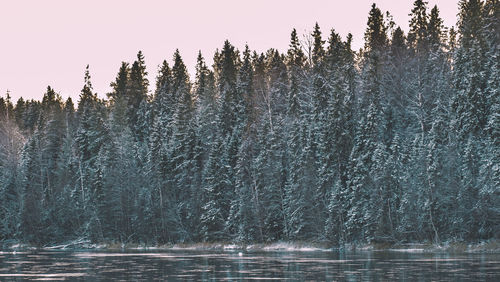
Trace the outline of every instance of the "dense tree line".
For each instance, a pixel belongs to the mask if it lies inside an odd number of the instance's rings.
[[[212,68],[207,66],[200,52],[193,83],[178,50],[174,53],[172,66],[166,60],[160,65],[154,88],[148,81],[144,56],[140,51],[133,64],[122,62],[107,99],[100,99],[93,90],[88,65],[77,106],[69,97],[65,102],[49,85],[41,101],[19,99],[14,106],[8,95],[0,101],[0,240],[13,239],[43,245],[84,237],[93,241],[138,242],[149,244],[208,241],[263,242],[285,240],[329,242],[333,245],[380,240],[407,241],[481,240],[500,237],[500,165],[499,4],[497,0],[461,0],[458,29],[445,29],[437,7],[429,11],[425,1],[415,0],[408,35],[374,5],[369,14],[364,47],[358,53],[351,50],[352,35],[343,40],[333,29],[325,39],[319,25],[302,41],[293,29],[288,52],[272,49],[260,54],[246,47],[242,53],[227,41],[214,55]]]

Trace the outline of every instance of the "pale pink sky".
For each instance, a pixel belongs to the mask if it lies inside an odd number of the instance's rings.
[[[345,38],[348,32],[353,33],[355,49],[361,48],[369,10],[374,1],[383,12],[388,10],[393,15],[395,22],[407,31],[410,11],[414,0],[310,0],[306,1],[288,0],[194,0],[170,1],[93,0],[79,1],[57,0],[14,0],[0,2],[0,96],[4,96],[8,88],[15,102],[19,97],[41,99],[47,85],[51,85],[65,99],[69,96],[77,98],[82,87],[84,68],[89,63],[95,91],[102,97],[110,90],[109,83],[114,80],[122,61],[133,62],[138,50],[142,50],[145,56],[150,81],[153,86],[158,66],[164,58],[171,62],[173,52],[178,48],[193,77],[197,53],[200,49],[209,63],[215,50],[222,46],[225,39],[229,39],[232,44],[241,50],[247,42],[250,48],[259,52],[274,48],[284,51],[288,48],[290,32],[295,27],[300,34],[311,31],[316,21],[320,24],[325,40],[332,27]],[[437,3],[445,23],[449,27],[456,24],[456,19],[458,0],[428,0],[430,9]]]

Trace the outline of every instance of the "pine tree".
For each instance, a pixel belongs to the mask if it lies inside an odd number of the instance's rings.
[[[428,42],[429,38],[428,33],[429,33],[428,28],[429,25],[436,24],[436,22],[432,23],[429,22],[429,18],[427,14],[427,2],[420,0],[415,0],[412,11],[411,9],[410,18],[411,16],[409,27],[410,25],[410,30],[408,33],[408,42],[411,48],[417,53],[426,52],[428,47]]]
[[[500,232],[497,222],[500,220],[500,211],[496,208],[497,204],[500,200],[500,195],[496,187],[500,187],[500,149],[500,102],[499,61],[500,49],[498,43],[500,39],[498,35],[500,28],[500,6],[498,1],[490,0],[485,2],[483,11],[484,19],[483,31],[487,40],[489,48],[487,55],[488,61],[488,70],[489,76],[486,89],[487,97],[489,108],[489,113],[486,128],[488,138],[483,141],[483,150],[481,154],[482,159],[479,173],[480,175],[480,200],[479,205],[481,213],[479,235],[482,238],[489,238]]]
[[[381,78],[383,73],[384,57],[383,48],[387,41],[386,28],[383,22],[383,17],[379,9],[374,4],[371,9],[365,36],[367,42],[365,48],[367,52],[362,72],[363,83],[361,89],[363,96],[363,100],[360,105],[366,107],[366,110],[361,110],[358,124],[354,137],[354,143],[350,157],[351,169],[349,184],[350,188],[348,195],[349,209],[347,217],[346,226],[351,240],[368,239],[374,239],[380,226],[381,214],[379,208],[380,193],[385,193],[384,188],[385,186],[378,182],[380,175],[371,173],[372,171],[383,172],[381,161],[386,149],[383,145],[383,135],[386,123],[382,107]]]
[[[324,72],[324,66],[323,62],[325,55],[325,51],[323,47],[324,41],[321,37],[321,32],[318,24],[316,23],[312,36],[314,41],[312,53],[312,60],[313,66],[311,76],[313,86],[312,90],[314,94],[313,103],[313,113],[318,121],[319,119],[323,118],[319,116],[323,115],[324,107],[327,103],[328,99],[325,83],[326,76]]]
[[[137,55],[137,60],[132,65],[130,69],[129,79],[127,80],[126,93],[127,109],[126,114],[127,118],[127,122],[135,136],[141,142],[145,137],[140,130],[142,121],[138,115],[138,110],[143,102],[147,102],[148,96],[148,89],[149,83],[147,77],[147,73],[145,69],[144,57],[140,50]],[[121,70],[118,77],[121,79]],[[120,86],[117,82],[116,87]]]
[[[110,119],[113,131],[116,132],[120,132],[124,130],[127,126],[127,86],[129,78],[130,69],[128,63],[122,62],[119,71],[115,80],[109,85],[114,89],[108,95],[110,106],[111,113],[110,114]]]
[[[229,210],[229,205],[225,192],[227,173],[224,168],[225,164],[225,159],[221,158],[223,148],[219,140],[217,144],[213,144],[204,172],[203,181],[203,202],[201,219],[201,227],[203,239],[206,242],[218,241],[225,238],[224,228]]]
[[[19,217],[18,213],[19,209],[21,192],[20,188],[21,184],[22,167],[19,166],[20,160],[20,152],[25,141],[16,121],[18,120],[17,115],[8,114],[11,112],[18,113],[16,108],[12,108],[9,96],[4,103],[2,99],[3,106],[0,106],[4,110],[0,115],[0,204],[2,207],[0,210],[0,240],[13,238],[16,234]],[[21,104],[18,101],[17,105]]]
[[[237,55],[232,45],[226,39],[221,54],[220,62],[217,62],[219,71],[217,82],[218,80],[219,105],[218,121],[221,127],[221,133],[224,136],[228,136],[233,129],[237,124],[238,116],[239,112],[238,105],[241,101],[236,88],[237,76],[237,63],[236,59]]]
[[[158,178],[164,179],[168,170],[166,166],[167,151],[166,153],[167,146],[170,141],[172,135],[173,113],[174,108],[173,101],[174,103],[173,96],[171,92],[172,82],[172,74],[167,62],[164,60],[157,77],[155,96],[153,98],[153,107],[152,111],[153,117],[152,126],[150,134],[151,167],[157,175]]]
[[[56,180],[54,173],[57,168],[57,162],[60,149],[65,132],[65,126],[62,101],[59,95],[55,93],[52,88],[48,87],[42,102],[42,107],[44,107],[44,124],[39,127],[39,134],[41,139],[42,155],[44,181],[44,193],[47,201],[46,205],[51,205],[58,191],[55,191],[57,187],[55,186]]]
[[[350,44],[350,35],[347,42],[342,42],[339,35],[332,30],[329,40],[326,59],[327,87],[329,94],[329,98],[327,106],[327,113],[323,122],[319,138],[318,179],[316,198],[318,213],[323,215],[322,222],[327,225],[334,224],[331,220],[334,216],[343,220],[346,211],[339,204],[341,195],[347,188],[347,165],[350,155],[354,123],[352,124],[354,92],[354,60]],[[341,224],[335,232],[340,233],[343,228]],[[326,222],[328,217],[331,222]],[[330,225],[324,228],[331,228]]]
[[[365,51],[374,51],[379,50],[384,47],[387,43],[387,36],[386,32],[387,28],[384,23],[383,15],[379,8],[374,4],[373,3],[370,11],[367,25],[368,25],[367,29],[364,36],[365,42]]]
[[[302,240],[315,237],[317,228],[319,228],[315,213],[311,208],[315,205],[313,194],[307,189],[316,185],[317,171],[314,161],[315,157],[313,149],[313,137],[305,122],[298,128],[293,128],[299,131],[293,133],[294,138],[289,147],[294,158],[290,165],[290,171],[288,174],[285,197],[285,208],[287,221],[286,226],[288,239],[295,240]]]
[[[21,195],[19,220],[20,224],[19,232],[21,238],[27,242],[39,245],[45,243],[47,239],[44,235],[45,227],[43,221],[44,211],[42,205],[43,191],[41,169],[42,166],[39,153],[39,145],[38,136],[34,135],[27,143],[22,156],[23,177]]]
[[[177,211],[179,215],[181,222],[186,222],[192,218],[191,212],[194,208],[195,203],[191,202],[192,196],[198,193],[192,190],[197,188],[192,186],[196,165],[194,157],[195,154],[196,138],[193,118],[194,112],[193,98],[191,97],[189,77],[186,68],[177,49],[174,55],[174,65],[172,69],[173,80],[172,91],[177,99],[175,106],[173,136],[172,141],[169,145],[171,150],[170,156],[172,164],[170,166],[174,169],[175,181],[174,201],[178,206]],[[186,233],[180,236],[189,238],[192,230],[182,230],[181,232]]]
[[[429,20],[427,29],[428,33],[428,42],[431,49],[431,50],[435,50],[440,47],[443,40],[443,21],[440,17],[439,12],[437,5],[432,8],[432,9],[429,16]]]
[[[453,104],[453,110],[455,114],[454,124],[461,133],[462,136],[466,136],[470,133],[477,133],[484,127],[486,120],[485,88],[486,84],[485,77],[480,74],[483,73],[485,64],[484,51],[485,45],[484,38],[480,32],[483,21],[481,12],[482,8],[482,2],[478,0],[461,1],[459,27],[460,35],[460,47],[456,53],[454,72],[454,84],[456,89],[456,93]]]
[[[258,117],[257,113],[254,108],[255,95],[253,81],[253,72],[250,49],[247,45],[243,54],[243,61],[238,76],[237,89],[246,102],[246,108],[241,110],[245,115],[242,119],[242,125],[241,144],[238,149],[236,166],[234,170],[235,174],[235,194],[232,200],[230,214],[225,227],[233,232],[236,240],[242,242],[263,241],[263,235],[262,227],[259,223],[256,212],[259,198],[256,192],[255,177],[255,170],[252,162],[256,152],[255,144],[256,140],[256,121]]]
[[[452,127],[457,133],[454,142],[458,142],[456,151],[458,164],[457,173],[459,183],[457,194],[459,206],[456,211],[456,217],[460,220],[458,226],[468,226],[463,230],[458,232],[460,236],[467,238],[477,238],[479,235],[481,211],[478,207],[480,202],[479,191],[481,185],[478,178],[479,174],[481,148],[479,140],[483,136],[488,114],[487,95],[487,62],[486,57],[487,49],[486,38],[481,31],[484,24],[483,11],[483,2],[478,0],[460,1],[459,21],[458,26],[460,35],[458,48],[455,53],[453,72],[454,95],[452,99]]]
[[[301,88],[300,81],[303,79],[301,70],[303,69],[306,59],[304,54],[301,48],[300,43],[298,39],[296,30],[294,28],[291,34],[291,39],[288,52],[287,53],[287,61],[289,77],[290,82],[289,85],[288,109],[287,111],[290,116],[298,117],[297,116],[301,112],[300,106],[300,86]]]
[[[26,104],[23,98],[21,96],[16,103],[14,110],[15,120],[17,124],[20,129],[24,129],[24,123],[23,116],[25,115],[26,105]]]
[[[96,195],[96,182],[100,177],[97,164],[97,158],[102,145],[107,141],[107,129],[104,122],[105,118],[105,113],[103,104],[92,91],[92,85],[90,81],[90,76],[88,66],[85,72],[85,82],[82,90],[80,96],[77,113],[79,121],[79,127],[76,134],[76,142],[78,161],[78,183],[80,198],[78,202],[83,208],[86,218],[95,216],[95,208],[99,199]],[[95,230],[92,230],[93,225],[87,225],[91,228],[84,231],[92,235]]]
[[[172,188],[173,170],[169,161],[169,147],[172,137],[174,112],[175,108],[172,90],[172,75],[171,70],[167,62],[163,61],[158,73],[156,84],[156,88],[152,104],[153,118],[151,130],[149,138],[150,148],[149,168],[151,169],[154,176],[154,193],[152,191],[156,217],[158,221],[157,226],[159,227],[157,231],[158,242],[163,243],[170,242],[173,238],[173,231],[167,225],[168,221],[167,217],[172,208],[170,204],[171,200],[169,196]]]

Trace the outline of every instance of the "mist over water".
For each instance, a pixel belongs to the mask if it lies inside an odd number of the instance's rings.
[[[119,280],[124,279],[138,281],[167,280],[227,281],[254,280],[279,280],[300,281],[304,280],[327,281],[459,281],[500,281],[500,254],[485,253],[479,254],[416,253],[383,251],[339,252],[242,252],[192,251],[54,251],[22,252],[0,252],[0,281],[35,280],[74,280],[97,281],[114,279]]]

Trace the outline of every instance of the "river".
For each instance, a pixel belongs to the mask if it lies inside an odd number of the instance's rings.
[[[148,281],[157,280],[180,281],[229,281],[252,280],[325,281],[500,281],[500,253],[432,253],[389,251],[359,251],[340,252],[332,251],[292,252],[232,251],[160,250],[111,251],[65,250],[63,251],[32,251],[14,252],[10,251],[0,252],[0,281],[43,280],[65,280],[88,281],[119,280]]]

